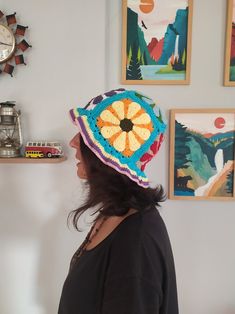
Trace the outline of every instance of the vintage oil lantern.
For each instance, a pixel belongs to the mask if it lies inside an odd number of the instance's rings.
[[[11,101],[8,101],[0,103],[0,157],[20,157],[20,150],[22,146],[22,135],[20,119],[21,114],[19,109],[18,112],[15,108],[15,102]]]

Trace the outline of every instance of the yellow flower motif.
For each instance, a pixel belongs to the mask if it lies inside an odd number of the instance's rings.
[[[127,156],[131,156],[135,151],[139,149],[142,144],[149,138],[153,130],[153,126],[149,115],[138,103],[134,102],[129,99],[122,99],[122,101],[115,101],[101,113],[99,118],[97,120],[97,124],[103,137],[118,151]]]

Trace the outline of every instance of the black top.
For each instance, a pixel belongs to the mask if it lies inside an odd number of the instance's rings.
[[[127,217],[101,242],[95,247],[84,252],[78,259],[67,276],[63,287],[58,314],[178,314],[177,290],[173,257],[169,239],[165,225],[157,209],[152,209],[143,213],[137,212]]]

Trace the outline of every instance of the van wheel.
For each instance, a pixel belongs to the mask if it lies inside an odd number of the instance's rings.
[[[49,151],[47,154],[48,159],[49,158],[53,157],[52,156],[52,155]]]

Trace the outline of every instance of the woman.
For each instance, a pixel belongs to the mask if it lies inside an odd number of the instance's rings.
[[[178,314],[178,307],[176,283],[173,256],[167,231],[157,209],[159,202],[164,201],[164,193],[162,187],[150,188],[148,180],[144,172],[145,166],[157,152],[161,144],[166,126],[162,119],[160,110],[156,108],[152,100],[135,91],[129,91],[122,89],[118,89],[93,98],[84,109],[80,108],[70,111],[73,122],[78,126],[79,131],[71,141],[70,145],[76,150],[77,166],[77,173],[80,178],[86,180],[88,195],[85,203],[79,209],[72,211],[74,227],[78,229],[78,220],[81,214],[87,210],[96,207],[97,214],[92,227],[85,240],[71,260],[70,270],[63,287],[58,314]]]

